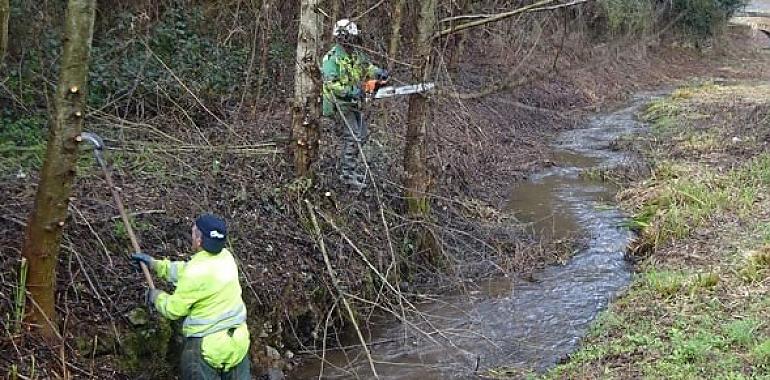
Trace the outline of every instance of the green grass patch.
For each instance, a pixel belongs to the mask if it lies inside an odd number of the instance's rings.
[[[716,287],[719,283],[721,279],[719,274],[714,272],[710,272],[706,273],[697,273],[693,281],[692,286],[694,290],[698,288],[703,289],[710,289]]]
[[[671,354],[668,359],[673,363],[680,364],[701,364],[711,359],[712,353],[724,347],[724,339],[720,336],[713,334],[710,332],[701,330],[694,333],[689,333],[681,330],[673,329],[670,336],[671,345],[673,349]]]
[[[659,295],[665,297],[670,297],[674,295],[684,288],[685,286],[686,277],[682,273],[666,271],[651,271],[644,274],[645,278],[645,285],[650,288]]]
[[[766,153],[725,174],[705,167],[687,169],[683,167],[676,167],[666,163],[655,168],[656,179],[648,184],[654,196],[643,199],[632,219],[634,225],[645,229],[644,238],[655,246],[667,243],[672,240],[688,237],[694,231],[708,224],[715,216],[727,213],[733,213],[744,219],[750,219],[755,205],[762,200],[770,184],[770,154]],[[770,227],[763,226],[763,236],[770,240]]]
[[[730,339],[730,342],[744,348],[749,348],[756,340],[756,333],[763,323],[757,319],[749,318],[748,319],[736,320],[730,322],[725,325],[724,328],[725,335]]]
[[[650,103],[641,115],[641,120],[651,123],[653,131],[657,134],[665,134],[675,130],[679,124],[676,116],[683,112],[682,106],[678,100],[674,99],[665,98],[656,100]]]
[[[770,339],[766,339],[760,344],[755,347],[752,351],[752,358],[754,362],[757,366],[762,367],[767,374],[767,370],[770,369]]]

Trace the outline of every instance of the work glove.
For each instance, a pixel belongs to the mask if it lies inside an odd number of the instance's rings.
[[[144,253],[139,252],[139,253],[132,254],[131,259],[139,268],[139,263],[144,263],[149,269],[153,269],[155,261],[151,256]]]
[[[375,78],[382,81],[386,81],[389,79],[389,75],[390,75],[389,71],[385,69],[380,68],[375,71]]]
[[[152,288],[154,289],[147,289],[145,293],[145,302],[148,307],[153,307],[155,303],[155,301],[162,292],[161,290]]]

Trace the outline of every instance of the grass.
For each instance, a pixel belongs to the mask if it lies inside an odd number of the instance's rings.
[[[733,344],[745,348],[750,348],[756,341],[756,333],[762,325],[761,321],[756,319],[749,318],[745,319],[742,319],[731,321],[724,326],[724,330],[725,334]]]
[[[643,116],[652,126],[650,150],[644,153],[654,161],[652,177],[622,192],[623,206],[634,213],[631,225],[641,231],[641,239],[652,247],[652,255],[643,259],[629,291],[597,319],[580,348],[567,361],[542,376],[547,379],[630,378],[665,379],[770,379],[770,326],[767,322],[770,305],[770,200],[766,195],[770,189],[770,155],[764,147],[752,145],[770,126],[766,118],[759,117],[750,125],[738,125],[718,116],[737,104],[735,114],[740,115],[742,110],[770,110],[770,93],[766,85],[718,86],[708,84],[677,89],[670,97],[652,102]],[[736,157],[724,137],[739,133],[740,128],[748,129],[757,136],[745,136]]]
[[[670,167],[668,162],[657,163],[655,170],[660,174],[657,179],[650,181],[643,190],[655,193],[655,197],[635,206],[639,209],[633,219],[637,225],[649,226],[642,237],[658,245],[689,236],[694,231],[712,222],[715,217],[728,213],[734,213],[740,217],[749,218],[755,205],[763,198],[770,182],[768,178],[770,174],[770,154],[764,153],[758,157],[727,173],[721,173],[706,167],[700,167],[691,172],[685,172],[679,167]]]
[[[756,345],[752,351],[753,358],[756,365],[766,370],[770,368],[770,339],[766,339],[765,341],[760,344]]]
[[[672,297],[685,287],[685,282],[686,278],[682,273],[676,272],[651,270],[653,271],[645,273],[645,285],[661,296],[666,297]]]

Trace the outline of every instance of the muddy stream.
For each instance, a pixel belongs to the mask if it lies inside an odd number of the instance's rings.
[[[489,368],[508,366],[523,370],[542,371],[550,368],[575,349],[592,321],[631,281],[631,267],[624,258],[625,248],[633,234],[622,226],[625,217],[613,203],[616,190],[610,184],[582,178],[581,172],[620,165],[636,158],[611,148],[611,143],[620,136],[641,131],[645,126],[634,116],[654,94],[637,95],[622,109],[592,117],[583,128],[564,132],[554,140],[555,166],[530,176],[529,181],[516,184],[509,197],[508,208],[518,219],[531,225],[534,231],[545,239],[560,238],[578,233],[587,238],[587,245],[566,263],[548,267],[528,279],[502,278],[484,282],[478,288],[460,296],[444,296],[419,306],[430,322],[413,320],[423,330],[432,333],[434,340],[426,338],[393,318],[380,322],[368,332],[377,372],[381,379],[469,379]],[[373,378],[367,359],[360,347],[326,352],[322,379]],[[321,361],[315,359],[289,374],[290,379],[317,379],[321,370]],[[344,342],[354,347],[358,341],[352,336]]]

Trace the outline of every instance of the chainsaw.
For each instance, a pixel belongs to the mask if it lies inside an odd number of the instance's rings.
[[[397,96],[427,92],[435,88],[435,84],[431,82],[429,83],[424,83],[400,86],[384,86],[388,81],[376,80],[371,80],[364,83],[362,87],[367,95],[367,99],[379,99]]]

